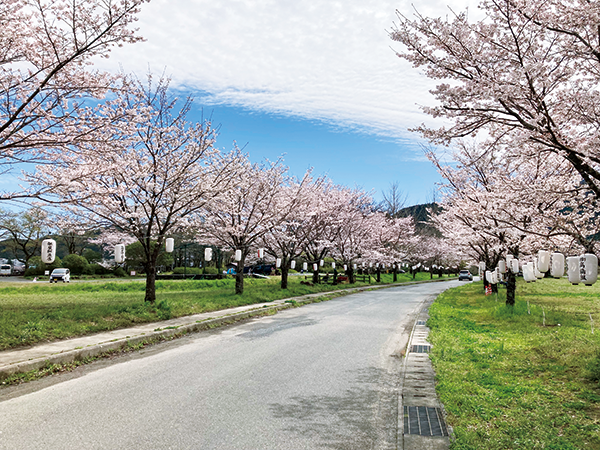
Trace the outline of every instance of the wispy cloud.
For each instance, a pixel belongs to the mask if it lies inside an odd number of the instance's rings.
[[[116,49],[111,59],[100,62],[114,69],[121,63],[125,70],[143,74],[149,66],[157,73],[165,68],[175,85],[204,93],[202,100],[207,103],[225,104],[325,121],[392,138],[408,138],[407,129],[429,120],[419,109],[419,105],[432,104],[434,99],[427,93],[433,84],[395,54],[391,47],[398,46],[388,36],[396,16],[396,8],[409,16],[413,9],[408,1],[377,0],[367,2],[360,0],[301,2],[285,0],[194,0],[154,0],[144,6],[138,24],[146,42]],[[447,13],[446,2],[434,0],[418,6],[422,13],[442,15]],[[459,9],[469,1],[457,1]]]

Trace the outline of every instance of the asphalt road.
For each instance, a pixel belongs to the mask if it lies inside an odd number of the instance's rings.
[[[58,377],[12,391],[0,403],[0,449],[224,449],[229,450],[290,449],[396,449],[397,418],[397,394],[400,359],[397,355],[406,344],[417,312],[424,301],[458,282],[454,281],[407,286],[361,293],[282,312],[277,315],[222,329],[197,334],[134,356],[92,366],[75,375]]]

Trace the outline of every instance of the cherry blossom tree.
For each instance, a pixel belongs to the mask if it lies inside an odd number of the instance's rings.
[[[182,103],[168,93],[168,79],[160,78],[155,84],[150,74],[146,85],[141,82],[132,83],[134,90],[124,91],[115,106],[130,111],[121,131],[103,146],[93,145],[81,146],[77,152],[68,153],[59,164],[38,166],[36,173],[28,178],[34,186],[44,187],[60,201],[67,204],[71,212],[87,221],[131,235],[141,243],[145,255],[146,289],[145,301],[153,303],[155,299],[155,283],[156,261],[163,248],[164,239],[171,233],[194,222],[207,202],[224,189],[232,178],[231,172],[235,167],[236,152],[224,156],[214,147],[215,133],[209,122],[189,123],[185,118],[191,107],[190,97]]]
[[[436,219],[436,224],[443,234],[456,245],[462,245],[468,255],[476,261],[484,261],[487,268],[494,268],[507,253],[516,257],[535,254],[541,248],[559,249],[580,247],[587,241],[582,231],[594,228],[594,207],[585,201],[589,193],[575,169],[561,158],[554,155],[532,152],[526,160],[506,158],[504,152],[496,152],[494,148],[463,145],[459,145],[451,157],[457,162],[456,167],[443,164],[432,151],[428,154],[446,181],[443,186],[446,196],[443,203],[443,211]],[[509,297],[514,299],[514,290],[510,290]]]
[[[322,176],[314,180],[309,171],[305,175],[301,181],[291,181],[289,185],[281,187],[283,193],[275,199],[274,208],[280,211],[290,212],[284,215],[261,237],[259,245],[264,248],[270,256],[276,259],[280,259],[281,279],[281,289],[288,289],[288,277],[291,262],[302,255],[309,235],[306,231],[310,225],[316,208],[318,208],[319,199],[323,191],[323,186],[327,183]]]
[[[94,108],[85,108],[83,98],[101,99],[111,90],[116,79],[121,76],[90,69],[91,59],[97,57],[108,57],[111,47],[139,41],[132,26],[143,0],[0,0],[0,110],[0,173],[8,173],[17,163],[52,163],[66,147],[71,147],[79,142],[105,139],[101,130],[106,124],[106,117],[95,117]],[[32,193],[4,193],[0,198],[12,198],[28,196]]]
[[[555,154],[569,163],[578,173],[596,197],[600,196],[600,141],[598,112],[599,96],[598,90],[600,54],[599,37],[600,4],[583,0],[484,0],[479,4],[484,19],[472,22],[466,12],[454,14],[448,19],[426,17],[416,12],[414,20],[398,13],[398,22],[390,36],[404,46],[398,55],[424,70],[427,77],[441,82],[432,92],[439,105],[423,109],[434,117],[445,118],[447,126],[436,128],[422,126],[418,129],[434,143],[447,144],[455,139],[477,135],[491,144],[503,143],[507,157],[526,159],[530,150],[545,154]]]
[[[337,215],[335,219],[335,233],[332,240],[334,257],[347,267],[346,273],[350,283],[355,283],[355,277],[354,264],[363,261],[368,261],[368,255],[372,248],[372,238],[378,232],[377,228],[385,217],[385,213],[374,212],[372,198],[362,190],[340,187],[337,191]]]
[[[231,174],[229,189],[223,189],[215,199],[206,205],[202,220],[198,223],[199,237],[207,240],[215,245],[234,251],[241,251],[241,259],[237,262],[236,281],[235,294],[242,294],[244,289],[244,268],[246,260],[252,249],[256,249],[263,236],[291,214],[295,203],[286,198],[291,192],[283,186],[289,186],[288,168],[283,165],[281,160],[273,162],[253,163],[246,156],[239,160],[235,172]]]

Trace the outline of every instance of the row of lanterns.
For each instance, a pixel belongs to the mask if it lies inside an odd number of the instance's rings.
[[[174,238],[166,238],[165,243],[166,251],[170,253],[174,251]],[[212,257],[212,248],[207,247],[205,250],[205,261],[211,261]],[[242,258],[242,250],[236,249],[234,256],[234,260],[239,262]],[[257,252],[258,259],[263,259],[265,255],[265,248],[259,248]],[[319,263],[313,263],[313,270],[318,270],[318,267],[324,267],[324,260],[320,260]],[[276,267],[280,269],[282,262],[282,258],[276,258]],[[290,269],[296,269],[296,261],[292,260],[290,263]],[[308,262],[303,262],[303,270],[308,270]],[[336,267],[336,263],[332,261],[331,266],[334,270]],[[357,264],[353,264],[353,269],[357,271]],[[347,265],[343,265],[343,270],[347,271]],[[380,267],[385,268],[386,266],[383,262]],[[373,262],[369,263],[369,267],[373,267]],[[375,267],[379,267],[379,263],[375,263]]]
[[[46,264],[51,264],[55,261],[56,255],[56,249],[57,245],[55,240],[51,239],[46,239],[42,241],[41,250],[41,257],[42,261]],[[116,244],[114,252],[115,258],[115,263],[121,263],[125,262],[125,244]]]
[[[526,282],[531,282],[543,277],[545,272],[549,272],[552,277],[559,278],[563,276],[565,271],[565,258],[563,254],[556,252],[551,254],[546,250],[539,251],[537,260],[522,265],[523,273],[523,277]],[[575,285],[582,283],[589,286],[593,285],[597,281],[598,275],[598,259],[596,255],[587,253],[586,254],[566,258],[568,281]],[[519,272],[519,260],[515,258],[511,255],[507,255],[506,260],[501,260],[494,271],[485,271],[485,263],[480,261],[479,266],[480,273],[485,272],[485,277],[488,282],[492,284],[496,284],[502,280],[502,275],[509,270],[515,274]]]

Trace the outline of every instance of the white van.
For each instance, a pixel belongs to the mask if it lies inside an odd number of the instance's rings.
[[[1,265],[0,266],[0,276],[11,276],[12,272],[12,268],[10,264],[3,264]]]

